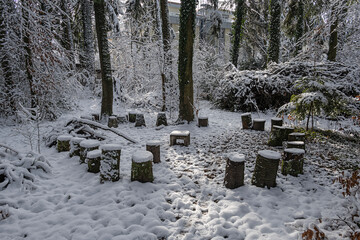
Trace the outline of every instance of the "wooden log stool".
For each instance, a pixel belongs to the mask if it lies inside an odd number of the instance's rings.
[[[128,115],[128,121],[131,123],[135,123],[136,119],[137,112],[129,112]]]
[[[293,133],[294,132],[294,128],[293,127],[285,126],[285,134],[283,139],[284,141],[288,141],[288,138],[289,134]]]
[[[80,159],[80,163],[85,163],[86,158],[87,154],[87,152],[98,149],[100,145],[100,142],[97,140],[90,139],[88,140],[84,140],[80,142]]]
[[[269,146],[278,147],[278,146],[282,146],[283,142],[283,139],[287,137],[285,127],[281,126],[274,125],[273,128],[273,130],[271,131],[268,143]]]
[[[277,186],[276,185],[276,179],[279,162],[281,158],[281,154],[279,152],[268,150],[261,150],[263,151],[259,151],[257,157],[255,166],[254,171],[251,182],[254,185],[258,187],[265,187],[269,188]]]
[[[287,148],[296,148],[305,150],[305,143],[302,141],[291,141],[287,143]]]
[[[208,117],[198,117],[198,127],[208,127]]]
[[[159,112],[157,115],[156,125],[157,127],[162,125],[167,126],[168,126],[167,122],[166,113],[164,112]]]
[[[118,126],[118,121],[116,116],[110,116],[108,120],[108,127],[113,128],[117,128]]]
[[[88,165],[88,172],[97,173],[100,171],[101,152],[99,149],[98,149],[96,150],[88,151],[87,154],[85,163],[86,161]]]
[[[120,178],[120,163],[121,149],[121,145],[115,144],[106,144],[101,146],[101,152],[100,173],[100,182],[103,183],[106,181],[110,181],[114,182],[119,180]]]
[[[131,181],[138,181],[143,183],[147,182],[151,182],[154,180],[152,167],[152,163],[153,157],[152,153],[148,151],[144,151],[140,150],[140,151],[135,152],[132,157],[131,177]]]
[[[253,130],[264,131],[265,129],[265,124],[266,120],[264,119],[254,119],[253,122],[252,128]]]
[[[282,161],[281,168],[281,172],[284,176],[285,175],[289,174],[296,177],[299,174],[303,174],[303,170],[304,156],[305,152],[303,149],[293,148],[288,148],[284,150],[284,155]]]
[[[117,115],[117,120],[118,124],[121,124],[129,122],[128,121],[126,116],[124,115],[119,115],[118,117]]]
[[[176,145],[180,145],[189,146],[190,144],[190,132],[188,131],[172,131],[170,134],[170,146]]]
[[[288,141],[303,141],[304,143],[305,139],[305,133],[293,132],[294,133],[290,133],[288,136]]]
[[[231,153],[226,157],[226,165],[224,183],[225,187],[231,189],[237,188],[244,185],[244,172],[245,154]]]
[[[70,135],[60,135],[59,137],[58,135],[57,142],[57,148],[58,152],[70,151],[70,140],[74,137]]]
[[[69,156],[71,157],[76,156],[80,156],[80,145],[81,141],[85,140],[85,138],[76,137],[72,137],[74,138],[71,138],[70,143],[70,149]]]
[[[142,127],[142,126],[146,127],[145,121],[144,114],[139,113],[137,114],[136,115],[135,127]]]
[[[244,113],[246,114],[242,114],[241,117],[243,129],[251,129],[252,125],[252,120],[251,113]]]
[[[283,119],[281,118],[274,117],[272,118],[271,119],[271,131],[273,131],[273,126],[282,126],[283,124]]]
[[[160,142],[158,141],[150,141],[146,143],[146,151],[148,151],[152,153],[153,155],[153,163],[159,163],[161,162],[160,157]]]

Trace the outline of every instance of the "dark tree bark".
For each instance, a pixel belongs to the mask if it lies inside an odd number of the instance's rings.
[[[302,49],[302,44],[301,39],[304,33],[304,4],[303,0],[298,0],[297,16],[296,31],[295,39],[296,43],[295,50],[295,57]]]
[[[74,50],[73,33],[72,33],[70,17],[69,2],[68,0],[61,0],[60,5],[60,7],[62,11],[62,36],[61,43],[63,47],[67,50],[68,57],[73,65],[74,64],[75,64],[74,54]]]
[[[269,35],[269,39],[268,56],[267,63],[274,62],[278,63],[279,61],[280,45],[280,22],[281,8],[279,0],[270,0],[270,16]]]
[[[235,16],[236,14],[236,19],[234,23],[233,22],[232,30],[233,34],[232,39],[231,58],[231,61],[236,68],[237,66],[237,60],[238,62],[240,44],[242,29],[244,20],[245,8],[244,3],[246,2],[243,0],[237,0],[236,3],[236,11]]]
[[[179,88],[180,92],[179,111],[179,121],[187,120],[188,122],[193,121],[194,117],[193,100],[193,78],[192,74],[193,52],[193,46],[195,34],[195,27],[196,5],[195,0],[182,0],[180,10],[180,19],[179,42],[179,49],[178,68]]]
[[[338,40],[338,29],[337,31],[338,25],[338,17],[336,13],[334,7],[331,12],[331,16],[332,22],[330,28],[330,32],[329,47],[328,54],[327,54],[329,62],[330,61],[336,61],[337,50]]]
[[[92,1],[94,0],[81,0],[82,21],[83,25],[83,47],[82,51],[80,55],[80,63],[83,69],[85,69],[91,73],[92,74],[96,73],[95,72],[95,65],[94,54],[95,56],[94,47],[94,43],[92,27]]]
[[[101,116],[103,117],[112,115],[113,107],[113,85],[111,67],[111,62],[108,42],[107,35],[106,25],[105,10],[105,4],[104,0],[94,0],[95,17],[97,37],[98,43],[100,63],[101,67],[102,85],[102,93]]]

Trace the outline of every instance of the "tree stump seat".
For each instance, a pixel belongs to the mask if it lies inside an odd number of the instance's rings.
[[[251,113],[246,113],[241,115],[242,125],[243,129],[251,129],[252,127],[252,120]]]
[[[157,127],[162,125],[164,126],[168,126],[167,121],[166,113],[164,112],[159,112],[157,115],[156,125]]]
[[[86,139],[84,138],[76,137],[72,137],[74,138],[71,138],[70,143],[70,149],[69,156],[71,157],[76,156],[80,156],[80,143],[84,140]]]
[[[137,115],[136,113],[135,127],[144,127],[142,126],[146,127],[144,115],[145,114],[139,113]]]
[[[121,145],[115,144],[106,144],[101,146],[101,152],[100,173],[100,182],[103,183],[106,181],[110,181],[114,182],[119,180],[120,178],[120,164],[121,148],[122,150]]]
[[[290,133],[288,136],[288,141],[303,141],[304,143],[305,139],[305,133],[293,132],[294,133]]]
[[[302,141],[291,141],[287,143],[287,148],[297,148],[305,150],[305,143]]]
[[[126,116],[124,115],[119,115],[118,117],[117,115],[117,120],[118,124],[121,124],[129,122],[128,121]]]
[[[57,142],[57,148],[58,152],[70,151],[70,140],[74,137],[70,135],[60,135],[59,137],[58,135]]]
[[[135,111],[131,111],[133,112],[129,112],[128,115],[128,121],[131,123],[135,123],[136,121],[136,115],[139,113]]]
[[[284,155],[282,161],[281,168],[281,172],[284,176],[285,175],[289,174],[296,177],[299,174],[303,174],[303,170],[304,156],[305,152],[303,149],[295,148],[288,148],[284,150]]]
[[[273,131],[273,126],[282,126],[283,124],[283,119],[281,118],[274,117],[272,118],[271,119],[271,131]]]
[[[204,117],[198,117],[198,127],[208,127],[208,117],[202,116]]]
[[[97,140],[90,139],[88,140],[84,140],[80,142],[80,159],[80,163],[85,163],[86,158],[87,154],[87,152],[98,149],[100,145],[100,142]]]
[[[274,124],[273,129],[270,134],[270,137],[268,143],[269,146],[282,146],[283,141],[287,141],[288,139],[288,135],[294,131],[294,128],[285,126],[279,126],[275,125]]]
[[[264,131],[265,129],[265,124],[266,120],[264,119],[255,119],[253,120],[252,129],[255,130],[260,131]]]
[[[189,146],[190,144],[190,132],[188,131],[172,131],[170,134],[170,146],[176,145],[180,145]]]
[[[118,121],[116,116],[110,116],[108,119],[108,127],[113,128],[117,128],[118,126]]]
[[[148,182],[153,182],[154,178],[153,175],[152,164],[153,156],[151,152],[147,151],[139,150],[132,155],[131,179],[131,181],[138,181],[143,183]]]
[[[256,160],[254,171],[251,182],[254,185],[258,187],[265,187],[269,188],[277,186],[276,185],[276,179],[279,162],[281,158],[281,154],[279,152],[268,150],[261,150],[263,151],[259,151]]]
[[[229,153],[227,157],[226,158],[226,165],[224,183],[225,187],[230,189],[234,189],[244,185],[244,170],[245,156],[244,154],[234,153]]]
[[[159,163],[161,162],[160,157],[160,142],[158,141],[150,141],[146,143],[146,151],[148,151],[152,153],[153,155],[153,163]]]
[[[86,161],[88,165],[88,172],[97,173],[100,171],[101,152],[99,149],[95,149],[97,150],[88,151],[86,157]]]

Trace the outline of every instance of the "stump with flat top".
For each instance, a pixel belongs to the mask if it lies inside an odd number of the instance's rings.
[[[148,182],[152,182],[154,179],[153,175],[152,164],[153,157],[152,152],[139,150],[133,154],[132,158],[131,177],[131,181],[138,181],[143,183]]]
[[[253,122],[252,128],[253,130],[264,131],[265,129],[265,124],[266,120],[264,119],[254,119]]]
[[[157,115],[156,126],[162,126],[160,125],[167,126],[168,126],[167,121],[166,113],[164,112],[159,112]]]
[[[145,121],[144,114],[141,114],[140,113],[136,114],[135,128],[136,127],[140,127],[144,126],[144,127],[146,126]]]
[[[262,150],[264,151],[259,151],[257,157],[255,166],[254,171],[251,182],[254,185],[258,187],[265,187],[269,188],[277,186],[276,185],[276,179],[279,162],[281,158],[281,154],[279,152],[268,150]]]
[[[272,118],[271,119],[271,131],[273,131],[273,126],[282,126],[283,124],[283,119],[281,118],[274,117]]]
[[[118,117],[117,115],[117,120],[118,124],[121,124],[129,122],[128,121],[126,116],[124,115],[119,115]]]
[[[137,112],[129,112],[128,115],[128,119],[130,123],[135,123],[136,119]]]
[[[244,171],[245,155],[237,153],[230,153],[226,158],[226,165],[224,183],[225,187],[230,189],[234,189],[244,185]]]
[[[92,114],[92,119],[97,122],[100,120],[100,114],[96,113],[92,113],[91,116]]]
[[[70,149],[69,156],[71,157],[76,156],[80,156],[80,145],[81,141],[85,140],[85,138],[76,137],[72,137],[74,138],[71,138],[70,143]]]
[[[190,144],[190,132],[188,131],[174,131],[170,133],[170,146],[176,145],[180,145],[189,146]]]
[[[87,152],[86,161],[88,165],[88,172],[97,173],[100,171],[101,152],[99,149],[98,149],[90,151]]]
[[[287,148],[297,148],[305,150],[305,143],[302,141],[289,141],[291,142],[287,142]]]
[[[288,136],[288,141],[303,141],[304,143],[305,139],[305,133],[293,132],[294,133],[290,133]]]
[[[293,127],[285,126],[285,131],[286,137],[285,135],[283,140],[285,141],[289,141],[288,140],[289,133],[290,134],[294,132],[294,128]]]
[[[101,146],[101,152],[100,173],[100,182],[102,183],[106,181],[110,181],[114,182],[119,180],[120,178],[120,163],[121,149],[121,145],[115,144],[106,144]]]
[[[150,141],[146,143],[146,151],[148,151],[152,153],[153,155],[153,163],[159,163],[161,162],[160,157],[160,142],[158,141]]]
[[[88,140],[84,140],[80,142],[80,159],[80,163],[85,163],[86,157],[88,152],[94,150],[98,149],[100,145],[100,142],[98,140],[94,140],[90,139]]]
[[[303,149],[293,148],[288,148],[284,150],[284,155],[282,161],[281,168],[281,172],[284,176],[285,175],[289,174],[296,177],[299,174],[303,174],[303,170],[304,156],[305,152]]]
[[[60,152],[69,151],[70,149],[70,141],[72,137],[73,139],[73,136],[69,135],[60,135],[59,137],[58,135],[57,142],[57,148],[58,152]]]
[[[108,127],[113,128],[117,128],[118,126],[118,121],[116,116],[110,116],[108,119]]]
[[[252,127],[252,120],[251,113],[244,113],[246,114],[242,114],[241,117],[243,129],[251,129]]]
[[[207,127],[208,125],[208,117],[198,117],[198,127]]]
[[[285,134],[287,133],[285,129],[285,127],[281,126],[274,125],[273,128],[273,130],[271,131],[268,143],[269,146],[277,147],[282,145],[284,138],[286,138],[287,135]]]

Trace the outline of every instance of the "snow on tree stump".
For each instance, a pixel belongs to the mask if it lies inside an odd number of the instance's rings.
[[[80,156],[80,145],[81,141],[85,140],[85,138],[76,137],[72,137],[74,138],[71,138],[70,143],[70,149],[69,156],[71,157],[76,156]]]
[[[252,125],[252,120],[251,113],[244,113],[246,114],[242,114],[241,117],[243,129],[251,129]]]
[[[190,144],[190,132],[188,131],[172,131],[170,134],[170,146],[176,145],[180,145],[189,146]]]
[[[254,119],[253,122],[252,128],[253,130],[264,131],[265,129],[265,124],[266,120],[264,119]]]
[[[244,185],[244,171],[245,155],[236,153],[230,153],[226,158],[226,166],[224,182],[225,187],[230,189],[234,189]]]
[[[162,126],[160,125],[168,126],[167,122],[166,113],[164,112],[159,112],[157,115],[156,126]]]
[[[57,142],[57,148],[58,152],[70,151],[70,141],[72,137],[73,139],[73,136],[69,135],[60,135],[59,137],[58,135]]]
[[[152,153],[153,155],[153,162],[155,163],[159,163],[161,162],[160,157],[160,142],[156,141],[150,141],[146,143],[146,151],[148,151]]]
[[[119,180],[120,178],[120,163],[121,149],[121,145],[115,144],[106,144],[101,146],[101,152],[100,173],[100,182],[103,183],[106,181],[110,181],[114,182]]]
[[[130,123],[135,123],[136,122],[136,118],[137,112],[129,112],[128,115],[128,119]]]
[[[138,181],[143,183],[148,182],[153,182],[154,178],[153,175],[152,164],[153,156],[151,152],[147,151],[140,151],[142,150],[135,152],[132,157],[131,177],[131,181]]]
[[[296,177],[299,175],[297,174],[303,174],[303,170],[304,156],[305,152],[303,149],[293,148],[288,148],[284,150],[284,155],[282,161],[281,168],[281,172],[284,176],[285,175],[289,174]]]
[[[281,154],[275,151],[267,150],[262,150],[264,151],[259,151],[257,157],[255,166],[254,171],[251,182],[254,185],[258,187],[265,187],[269,188],[277,186],[276,185],[276,179],[279,162],[281,158]]]
[[[140,113],[136,114],[135,128],[136,127],[142,127],[142,126],[146,127],[145,121],[144,114],[141,114]]]
[[[118,126],[118,121],[116,116],[110,116],[108,120],[108,127],[113,128],[117,128]]]
[[[271,131],[273,131],[273,126],[282,126],[283,124],[283,119],[281,118],[274,117],[272,118],[271,119]]]
[[[287,142],[287,148],[296,148],[305,150],[305,143],[302,141],[289,141],[291,142]]]
[[[92,115],[91,113],[93,121],[99,122],[100,118],[100,114],[96,113],[92,113]]]
[[[88,165],[88,172],[95,173],[99,173],[100,171],[101,152],[99,149],[98,149],[96,150],[88,151],[87,154],[86,161]]]
[[[100,145],[100,142],[98,140],[94,140],[90,139],[91,140],[84,140],[80,142],[80,163],[85,163],[86,157],[88,152],[94,150],[98,149]]]
[[[287,134],[285,127],[281,126],[274,125],[273,128],[273,129],[270,134],[270,139],[269,137],[268,145],[271,146],[275,147],[282,146],[283,140],[287,137],[286,133]]]
[[[305,139],[305,133],[293,132],[295,133],[290,133],[288,136],[288,141],[303,141],[304,143]]]
[[[208,117],[198,117],[198,127],[208,127]]]
[[[128,121],[126,116],[124,115],[119,115],[118,117],[117,115],[117,120],[118,124],[121,124],[129,122]]]

